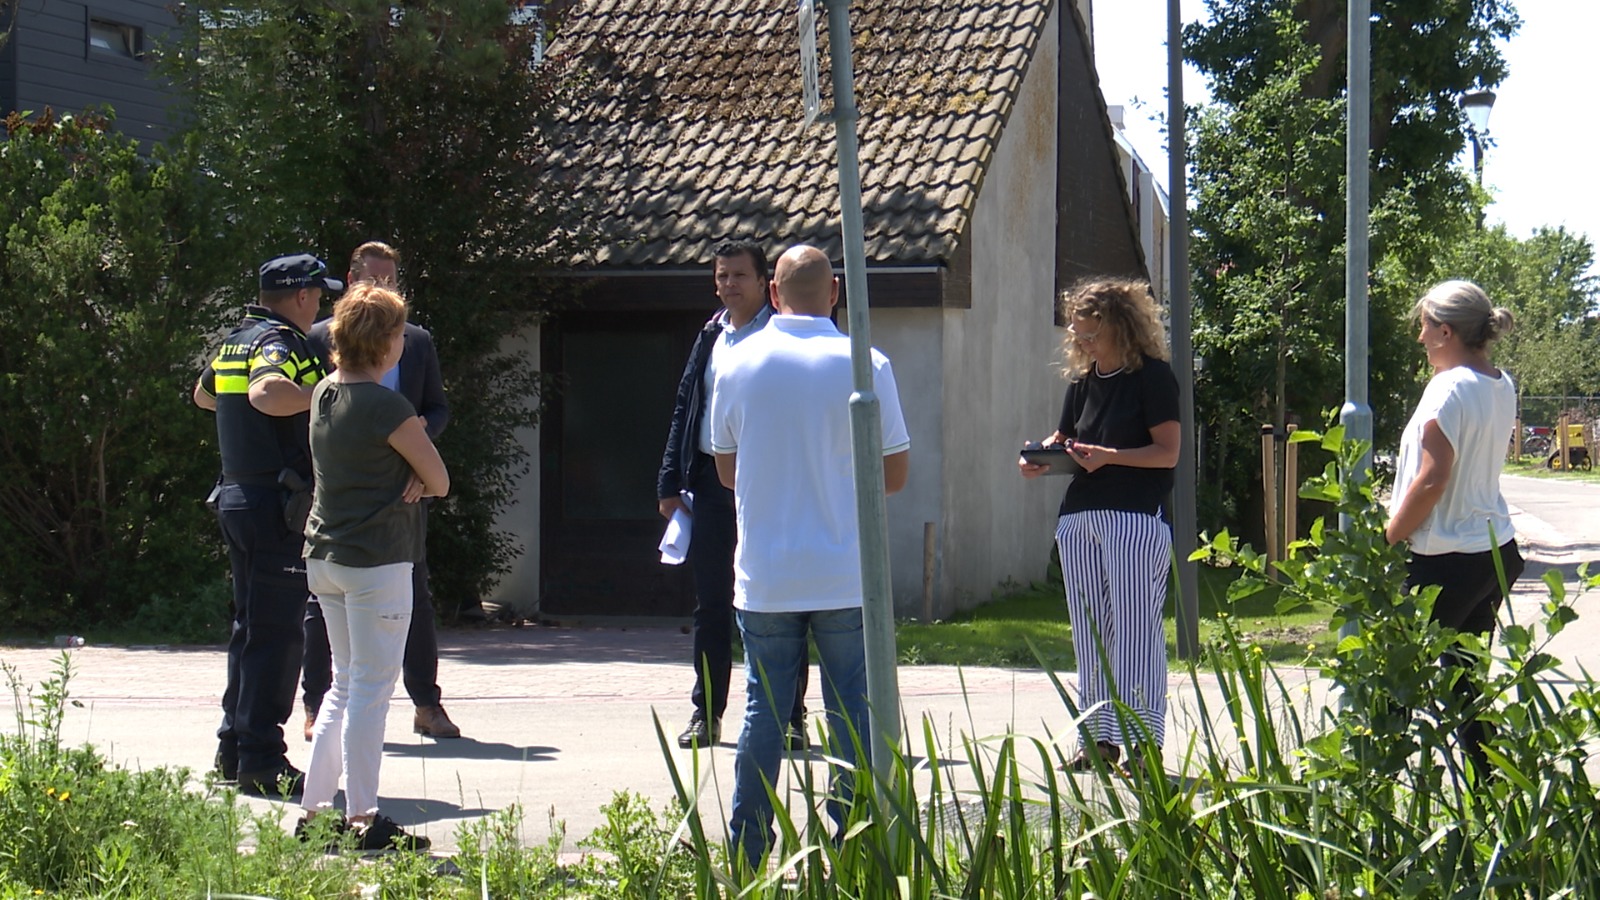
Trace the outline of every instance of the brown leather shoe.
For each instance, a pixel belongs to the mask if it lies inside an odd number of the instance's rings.
[[[451,721],[442,705],[438,706],[417,707],[414,716],[414,733],[435,738],[459,738],[461,734],[460,728]]]
[[[312,742],[315,722],[318,714],[316,710],[307,708],[306,711],[303,733],[305,742]]]

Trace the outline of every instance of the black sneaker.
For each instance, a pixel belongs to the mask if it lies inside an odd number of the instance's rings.
[[[697,713],[690,721],[685,730],[678,736],[677,741],[680,748],[689,749],[696,746],[708,748],[720,740],[720,721],[713,719],[709,720]]]
[[[320,837],[326,840],[322,849],[328,853],[337,853],[341,847],[341,837],[351,830],[348,820],[342,815],[336,812],[329,812],[318,815],[315,819],[309,816],[301,816],[294,826],[293,835],[302,842],[311,842],[313,838]],[[331,823],[325,826],[321,822],[327,818]]]
[[[431,840],[427,837],[411,834],[403,830],[397,823],[385,816],[378,814],[368,826],[357,833],[355,848],[362,851],[383,851],[394,850],[412,852],[423,852],[431,848]]]
[[[239,789],[242,793],[263,798],[276,799],[300,796],[303,791],[305,774],[286,762],[281,768],[260,772],[240,772],[238,776]]]

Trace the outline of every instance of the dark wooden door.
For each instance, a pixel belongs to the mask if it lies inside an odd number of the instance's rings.
[[[689,616],[694,607],[688,567],[662,565],[657,548],[665,524],[656,511],[655,485],[679,379],[695,335],[707,312],[567,313],[543,330],[542,357],[558,382],[541,427],[541,610],[548,615]]]

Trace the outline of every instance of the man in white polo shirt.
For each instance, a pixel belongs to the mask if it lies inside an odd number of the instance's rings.
[[[831,753],[851,766],[856,762],[851,729],[869,744],[859,547],[848,402],[853,390],[849,339],[830,321],[839,286],[825,253],[799,244],[779,258],[769,292],[778,312],[763,330],[741,343],[718,370],[710,404],[711,442],[720,479],[734,491],[738,533],[734,604],[745,647],[747,675],[745,727],[738,744],[730,828],[735,845],[753,867],[773,845],[772,810],[766,787],[776,782],[785,737],[773,700],[785,711],[805,656],[808,631],[819,651]],[[874,388],[880,401],[886,491],[902,490],[908,477],[910,444],[889,359],[873,350]],[[853,789],[847,771],[836,767],[828,811],[838,825]]]

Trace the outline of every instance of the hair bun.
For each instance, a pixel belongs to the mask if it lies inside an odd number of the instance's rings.
[[[1514,327],[1514,316],[1508,308],[1502,307],[1494,307],[1489,317],[1490,334],[1494,338],[1499,338],[1511,332]]]

